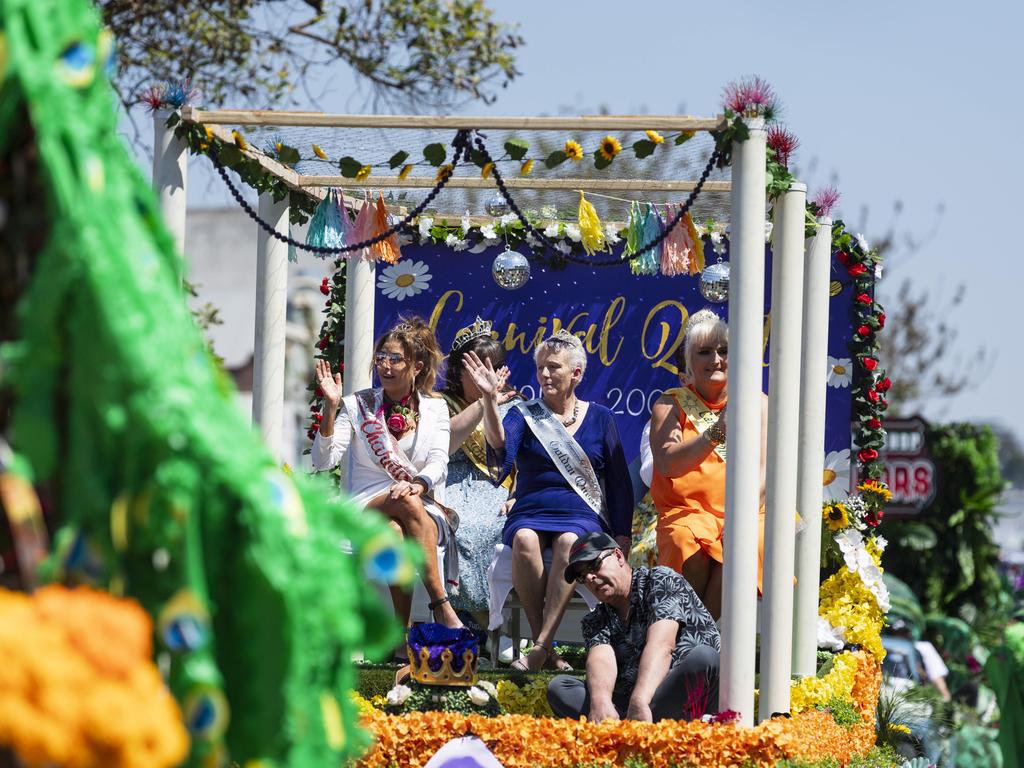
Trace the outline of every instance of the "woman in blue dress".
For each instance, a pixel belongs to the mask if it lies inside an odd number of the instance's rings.
[[[492,323],[478,318],[473,324],[456,333],[447,362],[446,384],[441,393],[448,405],[451,427],[448,471],[445,493],[446,503],[459,513],[460,523],[455,535],[459,556],[459,591],[450,601],[457,611],[467,611],[481,627],[488,627],[489,595],[487,570],[501,537],[504,521],[499,511],[508,498],[513,479],[509,477],[496,486],[490,482],[483,426],[484,400],[464,364],[467,354],[473,354],[477,360],[487,360],[496,371],[499,385],[498,402],[502,414],[512,406],[509,402],[517,393],[502,388],[509,371],[503,365],[505,357],[503,346],[491,337]]]
[[[513,552],[512,581],[533,633],[534,645],[520,666],[534,672],[546,665],[559,669],[569,668],[553,651],[554,636],[575,586],[561,578],[575,540],[586,532],[602,530],[614,536],[626,553],[629,549],[633,504],[633,494],[628,468],[612,412],[602,405],[581,401],[575,394],[588,362],[581,340],[563,329],[539,344],[534,355],[541,398],[516,405],[499,418],[499,376],[490,363],[468,354],[464,364],[483,396],[485,434],[494,471],[492,481],[501,482],[516,469],[515,503],[506,519],[501,540]],[[543,550],[551,548],[551,568],[544,567]]]

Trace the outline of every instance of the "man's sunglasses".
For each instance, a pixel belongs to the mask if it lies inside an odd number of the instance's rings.
[[[575,582],[579,584],[583,584],[587,576],[595,573],[599,570],[604,559],[615,553],[615,549],[609,549],[598,557],[584,565],[575,577]]]
[[[391,352],[378,352],[374,357],[375,363],[378,365],[382,365],[386,362],[392,366],[396,366],[406,360],[405,356],[399,353]]]

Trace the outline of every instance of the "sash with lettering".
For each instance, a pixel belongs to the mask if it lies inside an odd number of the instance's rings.
[[[610,531],[611,527],[606,513],[602,488],[588,456],[579,444],[540,398],[514,405],[523,413],[526,422],[568,484],[598,516]]]
[[[665,393],[673,396],[691,424],[698,433],[702,435],[706,430],[717,422],[718,416],[710,410],[704,402],[688,387],[667,389]],[[726,445],[723,443],[716,446],[713,450],[722,460],[726,461]]]
[[[388,428],[383,417],[383,394],[381,390],[366,389],[344,398],[349,413],[354,415],[355,431],[370,455],[387,475],[395,481],[412,482],[417,475],[417,471]],[[428,493],[422,497],[425,509],[436,522],[439,532],[439,543],[445,550],[445,581],[457,594],[459,582],[458,552],[454,535],[459,525],[459,518],[456,512],[438,502]]]

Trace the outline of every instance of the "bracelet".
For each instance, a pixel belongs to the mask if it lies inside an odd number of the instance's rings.
[[[717,421],[703,433],[703,437],[714,447],[718,447],[726,442],[726,434],[720,423]]]

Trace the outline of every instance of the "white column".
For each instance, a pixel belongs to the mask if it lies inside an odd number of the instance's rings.
[[[187,147],[185,142],[175,137],[173,128],[168,128],[165,123],[172,113],[168,110],[160,109],[153,112],[154,130],[154,150],[152,184],[157,196],[163,219],[174,240],[179,261],[178,274],[179,279],[184,275],[184,269],[187,183]]]
[[[802,348],[800,382],[800,414],[797,459],[798,468],[797,491],[797,510],[807,526],[796,538],[796,585],[794,619],[793,672],[802,676],[813,676],[816,670],[820,543],[822,516],[824,445],[827,375],[827,352],[830,292],[829,288],[832,218],[822,218],[818,220],[816,233],[805,254],[803,314],[804,343]]]
[[[344,370],[344,391],[349,394],[372,385],[371,371],[374,335],[375,287],[375,262],[363,259],[360,253],[347,259],[345,335]]]
[[[740,712],[740,724],[753,724],[753,700],[755,660],[757,549],[758,512],[760,504],[760,478],[762,374],[762,333],[764,289],[765,177],[765,131],[762,119],[748,119],[749,139],[733,145],[732,175],[729,312],[730,339],[727,434],[728,455],[726,481],[724,547],[720,708]]]
[[[256,302],[253,392],[253,420],[258,425],[266,446],[278,461],[282,461],[285,375],[288,246],[259,227],[257,239]],[[289,230],[289,207],[287,198],[276,202],[271,194],[259,194],[258,216],[286,236]]]
[[[775,712],[789,712],[791,666],[797,463],[801,355],[806,185],[796,182],[775,204],[773,236],[769,387],[766,475],[766,512],[762,615],[767,618],[761,629],[759,720],[767,719]]]

